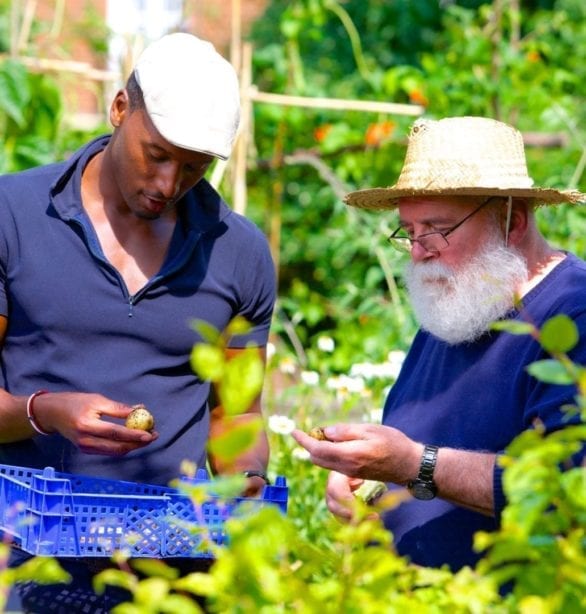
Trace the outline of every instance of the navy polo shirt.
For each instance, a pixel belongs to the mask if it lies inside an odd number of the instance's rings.
[[[266,238],[250,221],[230,210],[213,188],[203,178],[178,204],[178,220],[163,267],[141,290],[131,296],[117,270],[105,258],[95,232],[80,202],[81,173],[90,158],[107,145],[108,136],[91,141],[68,161],[0,177],[0,313],[9,319],[1,360],[0,384],[13,395],[28,395],[39,389],[96,393],[126,404],[144,403],[155,416],[159,440],[120,459],[84,454],[60,435],[37,436],[25,441],[0,445],[0,463],[39,468],[50,465],[61,471],[165,485],[179,474],[180,463],[186,458],[203,466],[209,425],[208,397],[209,386],[192,372],[188,359],[195,343],[202,340],[191,326],[192,320],[203,320],[221,332],[238,313],[252,323],[254,329],[245,336],[231,339],[231,347],[245,347],[248,342],[262,347],[267,341],[275,296],[275,273]]]
[[[567,423],[567,417],[560,407],[574,403],[575,386],[550,385],[537,380],[527,372],[527,365],[549,357],[531,335],[514,335],[506,332],[486,334],[476,342],[450,345],[421,330],[416,336],[396,382],[389,394],[383,413],[383,424],[399,429],[417,441],[442,447],[501,453],[516,436],[533,426],[535,420],[540,420],[549,432],[561,428]],[[480,555],[473,550],[473,536],[478,530],[489,531],[498,528],[498,518],[506,502],[502,486],[502,470],[498,465],[494,471],[494,491],[496,518],[488,517],[438,498],[428,501],[411,499],[385,514],[384,523],[394,536],[398,553],[421,565],[435,567],[447,564],[455,571],[465,565],[474,565]],[[569,356],[578,364],[586,364],[586,263],[568,254],[543,280],[524,297],[522,310],[510,313],[508,317],[530,322],[539,327],[554,315],[565,314],[574,320],[580,331],[580,341]]]

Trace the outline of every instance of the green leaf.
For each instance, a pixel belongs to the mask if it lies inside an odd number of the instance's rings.
[[[129,572],[118,569],[107,569],[96,575],[93,580],[93,587],[96,593],[101,594],[104,592],[107,586],[115,586],[127,589],[132,592],[136,584],[136,577]]]
[[[203,339],[208,343],[212,345],[218,345],[221,340],[221,336],[217,329],[208,323],[202,320],[196,319],[191,322],[191,328],[200,334]]]
[[[173,584],[177,590],[187,591],[197,595],[213,595],[217,588],[217,580],[212,574],[195,572],[186,575]]]
[[[191,366],[195,373],[204,380],[215,382],[219,381],[223,377],[226,364],[224,350],[216,346],[207,344],[196,344],[192,350],[190,361]]]
[[[249,348],[225,362],[223,376],[218,388],[218,393],[221,404],[228,415],[240,414],[248,410],[253,402],[261,392],[263,384],[264,370],[263,362],[255,348]]]
[[[550,359],[538,361],[531,364],[527,367],[527,371],[534,377],[539,380],[550,384],[563,385],[569,385],[573,383],[573,378],[567,371],[559,361]]]
[[[263,422],[261,416],[254,416],[247,422],[237,424],[219,436],[209,441],[208,448],[211,453],[225,462],[230,463],[249,449],[255,444],[257,437],[263,426]]]
[[[24,128],[26,123],[25,110],[30,101],[30,89],[27,72],[21,64],[12,60],[6,60],[0,64],[0,109],[17,124],[19,128]]]
[[[227,339],[231,338],[232,336],[245,334],[251,330],[252,326],[243,316],[237,316],[231,320],[226,329],[225,335]]]
[[[170,589],[170,585],[167,579],[156,577],[151,577],[139,582],[139,583],[135,590],[135,602],[138,604],[155,604],[159,605],[168,597]]]
[[[163,561],[158,559],[138,558],[132,559],[132,568],[138,571],[145,576],[155,576],[169,580],[174,580],[178,578],[179,574],[179,570],[167,564]]]
[[[500,320],[490,324],[490,329],[498,331],[505,331],[514,334],[519,335],[532,334],[536,332],[536,328],[532,325],[526,322],[522,322],[517,320]]]
[[[542,325],[539,339],[543,348],[550,353],[565,353],[571,350],[575,346],[579,339],[579,335],[577,327],[573,320],[564,314],[560,314],[551,318]]]

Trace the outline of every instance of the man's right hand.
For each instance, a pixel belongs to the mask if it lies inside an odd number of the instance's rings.
[[[341,520],[345,522],[351,521],[356,504],[355,498],[353,493],[361,486],[364,480],[360,478],[352,478],[332,470],[329,474],[326,489],[326,500],[327,506],[331,513]]]
[[[116,422],[104,419],[104,417],[125,420],[132,410],[132,407],[109,399],[101,395],[97,394],[62,392],[64,393],[48,393],[37,396],[34,401],[34,410],[35,418],[41,427],[48,433],[57,432],[72,442],[82,451],[88,454],[99,454],[109,456],[122,456],[134,450],[144,447],[157,439],[158,434],[128,428]]]

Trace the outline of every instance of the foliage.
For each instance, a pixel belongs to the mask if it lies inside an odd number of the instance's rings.
[[[9,588],[17,582],[25,582],[33,580],[41,584],[50,584],[69,581],[69,576],[59,565],[54,559],[47,557],[35,557],[27,561],[22,565],[16,568],[8,568],[8,561],[10,549],[7,543],[0,543],[0,613],[5,611]]]
[[[55,84],[47,77],[30,73],[17,61],[6,59],[0,63],[0,123],[3,136],[3,147],[0,151],[0,172],[10,172],[54,161],[56,157],[56,144],[58,137],[59,118],[61,114],[62,106],[60,94]]]
[[[390,493],[369,506],[356,499],[356,520],[342,525],[326,512],[323,503],[324,471],[313,466],[287,436],[295,426],[308,429],[318,420],[323,425],[328,418],[327,409],[321,415],[302,406],[305,397],[308,403],[319,398],[320,391],[300,390],[295,398],[302,402],[296,421],[285,416],[270,416],[268,423],[272,451],[271,471],[288,477],[290,504],[287,516],[270,506],[226,522],[229,545],[214,547],[215,562],[208,573],[196,572],[180,577],[161,562],[132,561],[132,566],[148,576],[140,581],[121,558],[121,570],[100,574],[97,589],[109,582],[126,587],[134,594],[134,602],[117,606],[114,613],[178,612],[201,611],[188,595],[205,599],[206,612],[305,612],[344,613],[415,612],[499,613],[540,611],[546,613],[583,611],[585,604],[586,539],[586,467],[565,468],[568,457],[580,450],[586,440],[586,425],[569,426],[563,430],[545,435],[539,425],[515,439],[502,457],[505,490],[508,500],[498,532],[476,534],[475,547],[486,553],[475,569],[464,568],[454,574],[446,568],[432,569],[418,567],[394,553],[392,535],[385,530],[377,514],[400,503],[405,494]],[[546,381],[555,380],[562,369],[577,386],[576,406],[570,409],[586,418],[586,369],[569,361],[567,355],[577,343],[576,326],[567,316],[556,316],[539,329],[516,321],[497,323],[494,328],[513,334],[532,334],[553,357],[538,375]],[[355,411],[358,399],[352,396],[345,411]],[[191,492],[198,502],[205,500],[205,493]]]
[[[104,131],[104,125],[91,132],[74,129],[68,125],[59,79],[40,72],[33,72],[16,59],[7,56],[0,59],[0,128],[3,138],[3,146],[0,150],[0,173],[13,172],[36,166],[50,163],[63,159],[91,137]],[[4,53],[10,50],[10,9],[14,8],[8,0],[0,0],[0,50]],[[43,29],[42,22],[35,20],[31,26],[35,32]],[[97,30],[94,22],[93,31]]]
[[[560,315],[548,320],[539,331],[531,325],[520,329],[517,322],[501,322],[493,328],[517,334],[532,334],[551,355],[552,359],[530,364],[530,372],[539,379],[555,385],[574,383],[577,387],[576,405],[565,408],[568,417],[580,415],[582,422],[544,436],[543,426],[538,424],[534,430],[524,432],[511,443],[501,461],[504,468],[504,487],[508,503],[503,513],[500,530],[492,534],[478,533],[474,544],[480,550],[489,550],[476,569],[485,577],[492,577],[499,585],[512,584],[514,597],[519,604],[530,604],[534,612],[581,612],[586,606],[586,465],[571,468],[570,457],[583,449],[586,441],[586,368],[573,363],[567,355],[578,343],[578,328],[568,316]]]
[[[259,21],[251,36],[254,46],[254,82],[261,90],[288,94],[388,101],[423,105],[426,117],[481,114],[511,122],[525,132],[561,135],[561,147],[527,146],[528,167],[537,185],[586,188],[586,141],[584,108],[586,68],[575,50],[586,46],[586,7],[580,0],[517,3],[425,0],[382,3],[376,0],[295,0],[271,3],[265,18]],[[255,154],[249,174],[249,212],[268,229],[280,226],[280,234],[270,233],[278,251],[281,300],[274,327],[303,368],[336,373],[347,372],[355,360],[381,361],[390,349],[406,349],[416,326],[407,307],[401,274],[404,263],[384,242],[397,220],[393,212],[367,213],[350,209],[342,203],[342,196],[351,189],[390,185],[397,178],[404,155],[405,137],[414,117],[255,104]],[[583,208],[551,207],[540,209],[538,223],[555,246],[586,255]],[[314,351],[304,356],[294,347],[296,339],[306,348],[315,348],[317,338],[325,333],[336,341],[336,351],[316,363]]]

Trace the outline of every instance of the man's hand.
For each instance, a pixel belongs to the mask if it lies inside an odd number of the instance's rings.
[[[296,441],[309,452],[311,461],[315,464],[350,478],[344,483],[343,478],[333,475],[327,489],[328,506],[333,513],[343,518],[349,517],[342,508],[350,493],[360,485],[351,479],[356,478],[390,482],[404,486],[418,475],[423,451],[425,445],[414,441],[395,428],[372,424],[337,424],[323,429],[326,440],[318,440],[299,430],[292,433]],[[442,447],[439,452],[434,477],[440,496],[444,499],[489,516],[494,515],[493,484],[493,474],[496,458],[495,453],[489,453],[454,449]]]
[[[331,471],[328,477],[326,492],[326,500],[327,506],[331,513],[338,517],[341,520],[346,522],[352,520],[354,507],[356,503],[353,493],[363,484],[364,480],[360,478],[351,478],[335,471]]]
[[[155,432],[151,433],[125,427],[123,423],[133,408],[127,405],[113,401],[99,394],[75,393],[46,393],[35,398],[35,417],[46,432],[57,432],[68,439],[82,451],[89,454],[99,454],[109,456],[121,456],[152,443],[159,435]],[[122,420],[122,424],[104,419],[106,417]]]
[[[373,424],[338,424],[323,428],[327,440],[318,441],[298,429],[291,434],[298,443],[308,451],[312,462],[320,466],[351,477],[389,482],[404,485],[418,474],[423,448],[422,444],[415,442],[398,430],[390,427]]]

